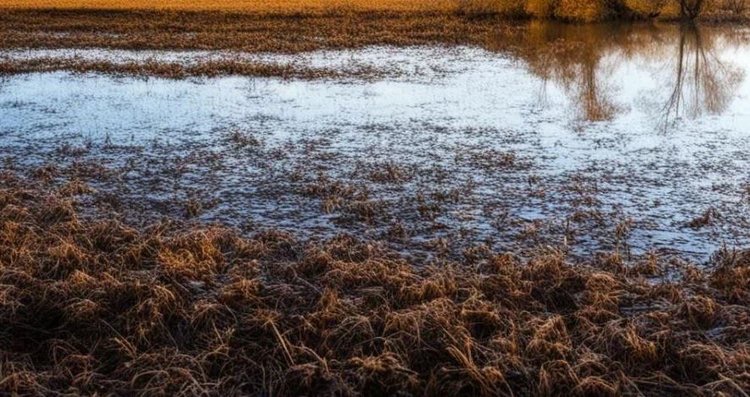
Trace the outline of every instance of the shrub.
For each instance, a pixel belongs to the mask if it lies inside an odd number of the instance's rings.
[[[745,15],[748,10],[748,0],[722,0],[721,7],[723,11],[729,12],[735,15],[740,16]]]
[[[528,15],[538,18],[549,18],[553,17],[558,6],[559,2],[558,0],[528,0],[526,3],[525,10]]]
[[[668,0],[623,0],[623,5],[633,16],[643,18],[650,18],[658,16],[663,10]]]
[[[555,12],[555,16],[560,19],[573,21],[592,22],[607,19],[613,16],[614,10],[611,3],[606,0],[561,0]]]

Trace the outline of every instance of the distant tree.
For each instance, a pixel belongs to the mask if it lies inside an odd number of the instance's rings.
[[[698,17],[701,13],[705,5],[705,0],[679,0],[680,6],[680,14],[683,18],[692,20]]]

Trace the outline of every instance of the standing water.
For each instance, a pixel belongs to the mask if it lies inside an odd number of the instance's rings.
[[[111,206],[146,218],[183,214],[188,203],[201,209],[186,214],[207,221],[220,221],[248,231],[272,226],[314,239],[348,232],[384,240],[408,255],[423,256],[442,246],[467,247],[482,243],[496,249],[521,251],[543,245],[565,245],[576,255],[617,247],[635,253],[654,250],[702,261],[722,246],[750,246],[750,129],[750,33],[747,29],[667,25],[608,25],[574,26],[533,23],[523,29],[502,31],[485,47],[379,47],[289,55],[206,52],[151,52],[106,50],[19,50],[0,53],[3,59],[63,58],[125,62],[171,62],[198,63],[217,58],[241,58],[276,64],[298,64],[352,71],[348,77],[292,80],[235,76],[178,80],[64,72],[12,75],[0,78],[0,154],[7,166],[52,164],[78,170],[93,163],[118,176],[93,184],[102,197],[128,204]],[[360,77],[356,70],[379,69],[377,77]]]

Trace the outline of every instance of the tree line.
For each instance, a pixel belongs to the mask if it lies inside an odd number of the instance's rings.
[[[529,17],[577,21],[593,21],[609,19],[631,19],[662,18],[694,20],[708,11],[717,12],[735,17],[747,15],[749,0],[459,0],[459,10],[468,14],[499,14],[515,17]]]

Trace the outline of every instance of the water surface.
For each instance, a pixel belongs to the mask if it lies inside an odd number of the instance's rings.
[[[487,47],[381,47],[291,55],[200,52],[134,52],[99,49],[7,51],[1,55],[7,59],[57,57],[130,62],[164,61],[192,63],[225,57],[243,57],[256,61],[342,69],[379,68],[383,77],[374,79],[304,80],[240,77],[200,78],[175,80],[61,72],[7,76],[0,80],[0,151],[7,167],[24,168],[53,163],[64,168],[93,162],[118,170],[115,180],[93,181],[102,197],[117,197],[113,211],[132,211],[143,217],[183,216],[185,202],[202,202],[199,220],[224,222],[249,231],[272,226],[312,238],[347,232],[383,240],[408,253],[430,256],[443,248],[464,248],[481,243],[494,249],[523,251],[541,245],[568,246],[574,254],[586,255],[597,250],[625,249],[636,253],[653,250],[702,261],[722,245],[749,246],[750,172],[750,82],[750,47],[747,29],[666,25],[568,26],[534,22],[522,29],[500,30]]]

